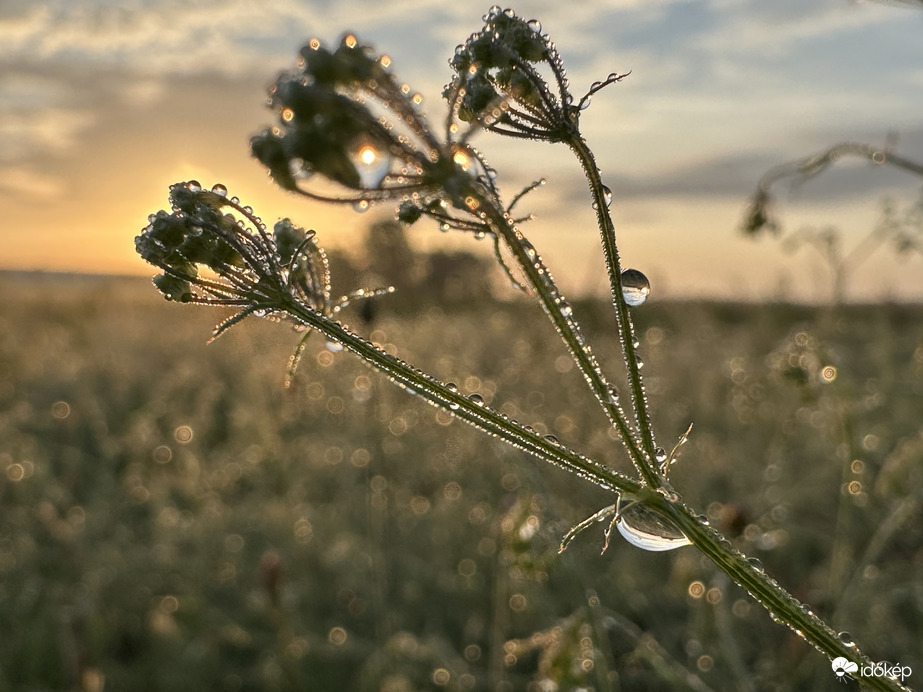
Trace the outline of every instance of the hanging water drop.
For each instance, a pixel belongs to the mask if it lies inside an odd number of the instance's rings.
[[[216,183],[211,189],[211,192],[223,197],[226,196],[228,191],[226,186],[220,183]]]
[[[351,162],[354,166],[359,176],[360,186],[366,189],[373,189],[378,187],[390,171],[392,160],[391,156],[368,140],[362,140],[353,150],[349,156]]]
[[[641,272],[635,269],[626,269],[621,272],[622,292],[625,302],[630,306],[634,307],[642,305],[647,299],[651,291],[650,283],[646,276]]]
[[[843,631],[839,632],[837,636],[841,643],[846,646],[850,648],[855,648],[856,645],[851,636],[849,632]]]
[[[644,550],[657,552],[670,550],[691,544],[688,538],[678,529],[647,506],[639,503],[634,504],[623,500],[620,504],[619,516],[617,527],[621,535],[631,544]]]
[[[361,213],[365,212],[369,209],[371,205],[369,201],[364,199],[355,201],[352,206],[355,211]]]
[[[341,343],[329,340],[325,344],[327,351],[334,353],[340,352],[344,350],[344,346]]]

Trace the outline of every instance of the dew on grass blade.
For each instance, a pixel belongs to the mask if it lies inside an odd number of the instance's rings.
[[[212,192],[218,195],[223,197],[227,195],[228,190],[226,186],[220,183],[216,183],[211,189]]]
[[[651,291],[650,283],[646,276],[641,272],[635,269],[626,269],[621,272],[622,293],[625,302],[632,307],[641,306],[647,299]]]
[[[678,529],[647,506],[639,503],[633,504],[629,501],[621,501],[620,515],[616,525],[621,535],[631,544],[639,548],[649,551],[666,551],[688,545],[692,542]]]

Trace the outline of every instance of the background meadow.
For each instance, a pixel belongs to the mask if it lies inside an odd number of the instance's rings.
[[[288,326],[252,319],[207,346],[218,311],[166,304],[147,280],[3,272],[0,282],[0,556],[0,689],[23,690],[521,690],[757,690],[828,689],[835,684],[828,662],[786,631],[690,547],[659,555],[634,549],[617,537],[602,556],[602,526],[582,534],[559,556],[558,543],[570,526],[612,501],[593,487],[488,438],[398,389],[354,359],[313,340],[292,389],[281,387],[295,335]],[[696,424],[673,474],[674,484],[742,549],[835,627],[851,632],[873,658],[920,666],[923,589],[921,397],[923,393],[923,317],[919,304],[836,307],[652,301],[635,311],[649,396],[664,444]],[[624,470],[629,467],[543,314],[528,301],[491,299],[484,287],[500,271],[463,252],[407,257],[399,231],[386,225],[372,228],[366,242],[382,259],[378,279],[405,284],[402,290],[345,319],[385,348],[573,447]],[[608,305],[587,300],[575,305],[603,363],[618,361],[618,345]],[[343,290],[355,284],[348,261],[333,257]],[[383,275],[406,260],[413,271]]]

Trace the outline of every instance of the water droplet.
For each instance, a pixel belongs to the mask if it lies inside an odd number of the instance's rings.
[[[843,631],[839,632],[837,636],[841,643],[848,647],[853,648],[857,647],[851,636],[849,632]]]
[[[480,406],[484,404],[484,400],[482,396],[478,394],[474,393],[469,396],[469,400],[473,403]]]
[[[746,560],[750,565],[756,569],[761,570],[763,569],[763,565],[759,559],[754,557],[751,557]]]
[[[650,293],[650,283],[646,276],[641,272],[635,269],[626,269],[621,272],[621,278],[623,298],[628,305],[633,307],[642,305],[647,299]]]
[[[392,158],[389,153],[379,148],[369,141],[363,140],[354,148],[349,157],[359,175],[361,188],[373,189],[378,187],[391,170]]]
[[[692,542],[678,529],[651,509],[642,504],[633,504],[623,501],[620,506],[624,504],[624,508],[620,509],[620,514],[617,526],[620,533],[630,544],[648,551],[666,551],[688,545]]]
[[[662,465],[667,461],[667,455],[665,451],[662,447],[657,447],[655,450],[655,460]]]
[[[607,208],[609,208],[611,204],[613,196],[611,190],[606,186],[602,186],[602,191],[605,203]]]
[[[290,160],[289,165],[289,170],[292,176],[298,179],[308,179],[313,173],[311,166],[302,159],[297,157]]]
[[[193,192],[197,192],[202,189],[201,184],[196,180],[191,180],[186,183],[185,187],[189,190]]]
[[[558,444],[558,439],[553,435],[549,434],[544,436],[545,441],[546,441],[553,444]]]
[[[226,186],[220,183],[216,183],[211,189],[212,192],[222,197],[226,196],[228,191]]]
[[[353,203],[352,208],[357,212],[362,213],[368,210],[371,205],[369,201],[362,199],[364,200],[359,200]]]
[[[527,22],[528,27],[534,32],[540,34],[542,30],[541,22],[537,19],[532,19]]]

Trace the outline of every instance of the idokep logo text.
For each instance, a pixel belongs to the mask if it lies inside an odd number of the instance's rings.
[[[870,665],[860,667],[858,664],[843,657],[838,657],[832,661],[832,668],[838,680],[845,681],[850,674],[855,674],[865,677],[886,677],[904,682],[912,673],[911,667],[902,665],[898,663],[880,662]]]

